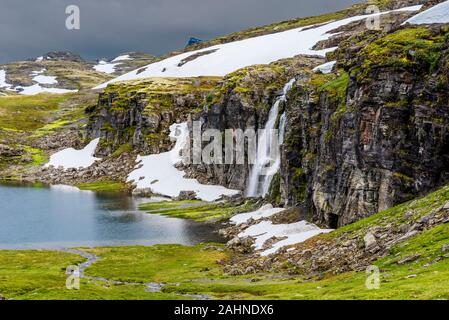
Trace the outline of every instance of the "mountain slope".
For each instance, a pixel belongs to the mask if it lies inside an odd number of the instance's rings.
[[[42,93],[56,93],[60,94],[73,92],[90,89],[102,82],[154,61],[154,57],[150,55],[142,53],[126,53],[110,61],[102,60],[97,63],[84,60],[78,55],[70,52],[51,52],[32,60],[13,62],[0,66],[0,93],[3,95],[9,94],[10,95],[15,94],[32,95]]]
[[[333,48],[317,50],[311,49],[318,43],[328,39],[332,36],[331,31],[354,22],[377,16],[378,14],[356,16],[325,24],[306,28],[299,28],[290,30],[209,47],[201,50],[189,52],[171,57],[126,74],[96,87],[98,89],[105,88],[107,84],[119,81],[132,80],[150,77],[183,77],[206,76],[223,76],[244,67],[259,64],[267,64],[282,59],[302,54],[323,56]],[[397,9],[397,11],[418,11],[421,5]]]

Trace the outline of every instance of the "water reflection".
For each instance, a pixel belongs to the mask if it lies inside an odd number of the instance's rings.
[[[148,201],[148,199],[136,199],[123,194],[97,193],[59,186],[46,187],[42,185],[36,185],[1,184],[0,189],[0,248],[4,249],[15,248],[51,248],[81,246],[112,245],[149,245],[161,243],[176,243],[190,245],[207,241],[223,241],[216,233],[216,226],[179,219],[168,218],[162,216],[145,214],[137,209],[140,202]]]

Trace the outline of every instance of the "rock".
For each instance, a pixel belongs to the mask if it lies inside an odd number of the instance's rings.
[[[418,254],[414,255],[408,256],[398,261],[397,264],[401,265],[415,261],[421,257],[421,254]]]
[[[149,188],[144,188],[140,189],[135,189],[132,191],[132,195],[134,196],[143,197],[150,197],[154,195],[151,189]]]
[[[394,242],[397,243],[404,241],[417,235],[418,233],[419,235],[419,231],[415,230],[411,230],[413,231],[410,231],[403,236],[399,238]]]
[[[244,238],[239,237],[235,237],[226,244],[227,248],[236,252],[244,254],[245,253],[249,253],[252,251],[252,247],[254,243],[254,239],[250,237],[242,237]]]
[[[250,266],[245,269],[245,274],[251,274],[256,272],[256,269],[252,266]]]
[[[181,191],[178,197],[175,198],[176,201],[191,200],[197,200],[197,194],[193,191]]]
[[[4,296],[0,294],[0,302],[2,300],[6,300],[6,298],[4,298]]]
[[[305,259],[310,259],[312,256],[312,251],[310,250],[306,250],[301,253],[301,257]]]
[[[410,229],[410,225],[408,224],[403,224],[399,226],[399,231],[404,234],[406,234]]]
[[[441,249],[442,252],[446,252],[449,251],[449,242],[448,244],[444,244]]]
[[[368,232],[363,239],[365,244],[365,251],[371,252],[372,251],[378,249],[378,245],[377,241],[375,237],[372,233]]]
[[[445,210],[449,210],[449,201],[447,202],[446,202],[442,208]]]

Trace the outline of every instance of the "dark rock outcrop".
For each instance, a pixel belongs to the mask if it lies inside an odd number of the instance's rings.
[[[285,147],[283,152],[280,187],[284,204],[291,206],[299,206],[309,213],[315,220],[331,227],[342,226],[427,192],[449,181],[449,114],[447,73],[449,59],[446,32],[444,28],[423,32],[419,29],[400,30],[385,40],[398,41],[399,37],[422,37],[434,41],[432,45],[439,48],[434,57],[430,47],[421,52],[412,45],[401,48],[404,52],[384,50],[383,57],[376,56],[376,52],[362,51],[352,59],[344,60],[346,64],[339,64],[340,74],[333,79],[326,79],[317,86],[297,86],[291,93],[287,108],[288,118]],[[341,46],[349,51],[353,46]],[[370,49],[377,49],[374,44]]]

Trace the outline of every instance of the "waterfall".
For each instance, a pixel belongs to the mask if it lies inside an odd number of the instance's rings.
[[[279,171],[280,165],[280,151],[274,149],[279,147],[283,142],[284,138],[286,118],[285,111],[281,116],[279,124],[279,134],[276,140],[274,136],[273,136],[276,123],[279,113],[279,107],[282,102],[286,101],[286,96],[292,87],[296,79],[292,79],[283,87],[283,94],[276,99],[269,113],[268,119],[266,123],[265,128],[259,136],[257,149],[256,160],[251,170],[246,193],[248,197],[264,196],[268,193],[270,185],[274,175]],[[272,153],[274,153],[274,158],[272,157]]]

